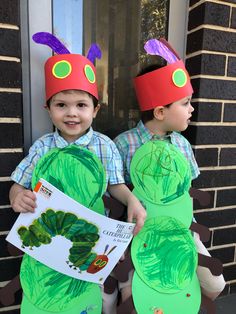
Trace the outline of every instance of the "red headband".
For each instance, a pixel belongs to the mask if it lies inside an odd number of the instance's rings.
[[[98,99],[98,93],[96,79],[96,71],[93,64],[96,58],[101,59],[101,51],[98,45],[92,44],[88,52],[87,57],[77,54],[71,54],[69,50],[53,35],[47,32],[38,32],[33,35],[33,40],[37,43],[49,46],[57,55],[50,57],[45,64],[45,80],[46,100],[48,100],[54,95],[64,90],[75,89],[84,91],[89,93]]]
[[[183,98],[192,95],[193,91],[188,73],[184,65],[183,61],[176,58],[174,62],[154,71],[139,76],[134,79],[134,86],[141,111],[145,111],[153,109],[158,106],[164,106],[170,104]],[[168,46],[169,54],[173,54],[173,49],[171,52],[169,49],[172,47]]]
[[[46,100],[50,99],[54,95],[64,90],[74,89],[79,90],[85,91],[89,93],[98,99],[98,93],[96,81],[96,71],[94,65],[85,57],[81,55],[77,54],[61,54],[50,57],[45,64],[45,80]]]

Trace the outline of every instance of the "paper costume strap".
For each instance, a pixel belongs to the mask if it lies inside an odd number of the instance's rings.
[[[98,99],[98,93],[96,81],[96,70],[93,63],[94,63],[96,58],[101,59],[101,51],[97,44],[92,44],[88,52],[87,57],[77,54],[71,54],[69,50],[52,34],[45,32],[40,32],[33,35],[33,39],[36,43],[48,45],[57,55],[50,57],[45,64],[45,82],[46,100],[48,100],[55,94],[64,90],[75,89],[84,91],[89,93]]]
[[[167,61],[168,65],[159,69],[153,71],[134,78],[134,85],[141,112],[153,109],[158,106],[164,106],[170,104],[183,98],[192,95],[193,91],[188,73],[183,62],[168,42],[163,39],[158,40],[156,39],[151,39],[145,44],[144,48],[148,54],[161,56]]]

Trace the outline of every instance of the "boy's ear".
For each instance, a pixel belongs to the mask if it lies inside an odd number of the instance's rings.
[[[156,106],[158,107],[154,108],[153,113],[154,117],[158,120],[162,121],[164,118],[164,107],[162,106]]]
[[[50,107],[47,105],[44,106],[44,107],[47,111],[50,117]]]
[[[95,118],[97,114],[101,107],[102,106],[98,103],[96,107],[94,109],[93,118]]]

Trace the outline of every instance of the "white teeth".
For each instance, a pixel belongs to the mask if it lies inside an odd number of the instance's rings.
[[[75,125],[79,123],[75,122],[65,122],[65,123],[71,125]]]

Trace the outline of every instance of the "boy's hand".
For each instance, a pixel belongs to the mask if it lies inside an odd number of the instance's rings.
[[[11,188],[9,198],[10,198],[10,202],[12,207],[15,212],[23,212],[21,213],[30,212],[34,212],[36,207],[36,197],[34,193],[30,190],[26,189],[18,184],[15,183]]]
[[[135,235],[139,232],[143,225],[146,217],[146,211],[142,205],[136,197],[132,193],[125,184],[116,184],[114,185],[108,185],[108,190],[111,195],[116,199],[123,203],[127,208],[128,214],[128,222],[132,222],[131,223],[135,222],[136,224],[133,233]]]
[[[136,225],[135,226],[133,233],[135,236],[140,231],[144,224],[146,217],[146,211],[142,205],[136,197],[132,194],[128,202],[127,212],[128,210],[128,222],[135,222]]]

